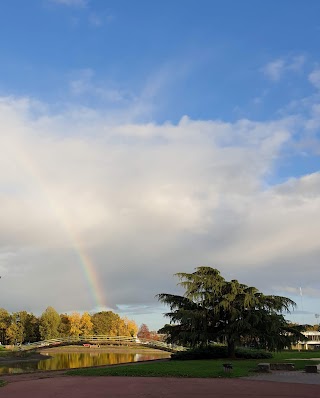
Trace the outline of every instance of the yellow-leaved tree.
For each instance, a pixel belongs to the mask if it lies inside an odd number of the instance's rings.
[[[72,314],[67,317],[69,317],[70,325],[70,335],[75,337],[79,337],[79,336],[82,332],[80,325],[81,325],[81,317],[79,313],[75,312],[72,313]]]
[[[138,327],[134,320],[131,320],[126,317],[123,318],[123,319],[125,326],[126,333],[124,334],[133,337],[137,335],[138,329]]]
[[[91,320],[91,316],[88,312],[84,312],[82,316],[80,321],[80,325],[81,333],[85,336],[92,335],[93,333],[93,324]]]

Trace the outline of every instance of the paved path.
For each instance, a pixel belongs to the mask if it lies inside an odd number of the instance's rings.
[[[253,376],[241,378],[243,379],[257,381],[271,381],[275,382],[294,383],[309,384],[313,384],[320,385],[320,374],[305,373],[304,371],[291,371],[287,372],[283,371],[274,371],[268,374],[262,373]],[[320,392],[319,395],[320,397]]]
[[[0,398],[117,398],[214,398],[230,398],[234,397],[259,398],[320,398],[320,386],[307,384],[283,383],[267,381],[236,379],[199,379],[165,378],[127,377],[80,377],[60,376],[51,378],[12,380],[8,385],[0,389]]]

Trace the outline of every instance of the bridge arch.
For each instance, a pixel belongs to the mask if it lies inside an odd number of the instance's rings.
[[[53,339],[44,340],[32,343],[21,345],[20,349],[24,351],[35,350],[42,348],[49,348],[66,345],[99,346],[117,345],[118,346],[122,345],[141,346],[153,348],[165,351],[174,352],[185,350],[185,348],[180,346],[174,346],[160,341],[149,339],[140,339],[135,337],[121,336],[95,335],[91,335],[89,336],[73,336],[61,337]]]

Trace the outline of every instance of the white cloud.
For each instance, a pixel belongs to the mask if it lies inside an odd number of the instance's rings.
[[[74,72],[74,75],[69,84],[70,90],[73,95],[80,96],[87,96],[89,95],[100,99],[107,102],[114,103],[120,103],[128,101],[134,99],[132,94],[124,90],[117,88],[108,87],[108,85],[102,83],[96,84],[94,80],[95,75],[93,70],[89,68],[81,70]]]
[[[267,78],[275,82],[280,80],[283,76],[289,72],[294,72],[296,73],[301,71],[305,63],[305,56],[299,55],[300,56],[278,58],[272,61],[267,64],[262,68],[262,72],[264,73]]]
[[[1,292],[8,302],[2,304],[10,310],[21,309],[22,302],[35,312],[50,304],[62,311],[93,308],[95,304],[84,274],[79,255],[90,259],[106,297],[106,304],[114,309],[118,305],[158,307],[154,297],[158,292],[174,290],[176,281],[171,277],[175,272],[190,271],[196,266],[206,264],[219,268],[226,277],[230,275],[264,290],[294,285],[296,277],[304,278],[304,286],[314,290],[318,279],[320,194],[320,175],[315,173],[269,189],[265,189],[265,176],[272,172],[275,160],[280,156],[282,148],[291,143],[295,120],[285,119],[266,123],[241,120],[231,123],[216,121],[196,121],[184,116],[178,124],[165,124],[124,122],[120,116],[112,119],[103,111],[70,107],[63,113],[52,115],[43,104],[26,99],[2,98],[0,102],[0,123],[6,134],[0,135],[0,268],[5,281]]]
[[[285,61],[282,59],[277,59],[267,64],[263,69],[264,74],[270,79],[274,81],[278,81],[281,77],[285,69]]]
[[[91,26],[98,28],[104,25],[105,24],[109,24],[115,20],[115,16],[110,13],[111,14],[105,13],[99,14],[99,15],[95,13],[90,13],[89,18],[88,16],[88,21]]]
[[[316,68],[318,69],[314,69],[309,75],[309,81],[313,84],[315,88],[320,89],[320,68]]]
[[[96,27],[100,27],[103,23],[102,19],[97,14],[93,13],[92,12],[89,16],[89,24]]]
[[[295,72],[300,72],[305,64],[306,60],[306,58],[304,55],[301,55],[293,57],[287,62],[286,68]]]

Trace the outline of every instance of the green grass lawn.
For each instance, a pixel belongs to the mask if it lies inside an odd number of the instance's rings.
[[[308,350],[310,351],[292,351],[286,350],[288,351],[282,351],[274,353],[272,361],[276,361],[277,362],[285,360],[300,359],[320,358],[320,351]]]
[[[86,368],[69,371],[66,373],[69,375],[92,376],[135,376],[158,377],[184,377],[205,378],[228,377],[236,377],[247,376],[255,371],[258,363],[263,362],[283,362],[288,361],[294,363],[297,370],[302,369],[308,364],[318,364],[320,361],[311,361],[310,358],[320,358],[320,352],[309,351],[305,352],[300,352],[284,351],[279,353],[274,353],[274,358],[266,360],[225,360],[227,359],[203,360],[169,361],[165,362],[155,362],[100,368]],[[234,369],[229,373],[224,373],[223,366],[224,363],[232,363]]]
[[[13,357],[11,358],[20,357],[26,357],[31,356],[35,353],[33,352],[25,351],[7,350],[5,351],[0,351],[0,357]]]
[[[0,350],[0,357],[4,357],[9,355],[12,354],[12,351],[6,350]]]
[[[71,375],[114,376],[123,376],[172,377],[202,377],[206,378],[211,377],[224,377],[232,375],[228,374],[223,371],[223,363],[227,362],[224,360],[188,360],[186,361],[175,361],[148,363],[101,368],[94,368],[78,369],[73,371],[69,371],[67,374]],[[250,361],[240,360],[238,361],[232,361],[234,368],[232,374],[233,377],[242,376],[248,373],[251,368],[255,366],[255,361]]]

